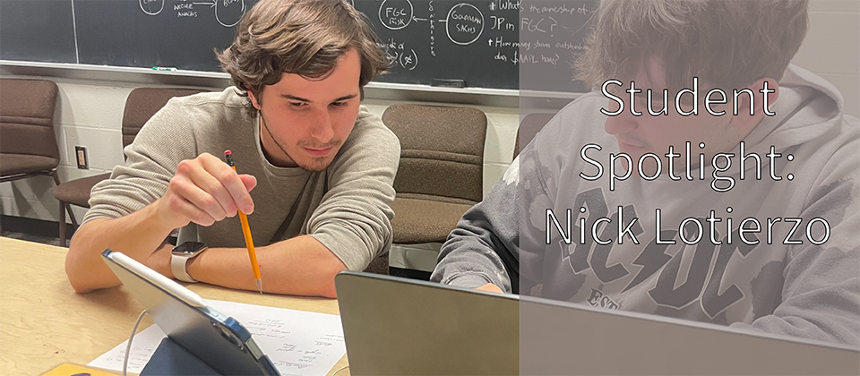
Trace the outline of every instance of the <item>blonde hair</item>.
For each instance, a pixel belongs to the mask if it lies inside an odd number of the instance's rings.
[[[244,17],[240,23],[233,44],[221,53],[216,53],[224,71],[230,74],[234,84],[240,91],[240,95],[247,96],[247,90],[259,95],[265,86],[279,83],[283,73],[297,74],[309,78],[323,78],[334,69],[340,57],[348,50],[354,48],[360,54],[361,64],[359,83],[361,88],[378,75],[384,72],[388,66],[387,55],[381,48],[367,18],[343,0],[260,0]],[[249,114],[256,112],[249,102]]]
[[[690,85],[694,76],[707,83],[725,88],[742,88],[762,78],[771,78],[778,81],[799,48],[808,28],[807,0],[601,0],[593,29],[586,41],[585,52],[576,62],[577,77],[592,86],[601,84],[609,79],[629,80],[634,77],[649,56],[659,57],[663,60],[668,88],[676,90]]]

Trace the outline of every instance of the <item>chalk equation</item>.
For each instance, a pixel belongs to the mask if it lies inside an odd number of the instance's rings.
[[[441,34],[444,38],[455,45],[464,46],[476,43],[484,32],[486,23],[486,17],[478,7],[469,3],[457,3],[446,9],[441,9],[440,5],[450,6],[451,2],[443,1],[383,0],[382,0],[374,11],[380,24],[385,30],[394,31],[413,29],[419,34],[426,35],[427,46],[415,46],[396,37],[384,37],[380,46],[387,50],[389,59],[392,63],[410,71],[418,67],[419,57],[416,50],[426,50],[432,58],[437,56],[437,36]],[[398,35],[394,34],[385,33],[385,35]]]
[[[246,10],[245,0],[172,0],[168,8],[172,11],[176,18],[197,18],[203,12],[207,12],[214,11],[215,20],[222,26],[229,28],[235,26],[240,21]],[[156,16],[164,12],[166,0],[138,0],[141,10],[147,15],[152,16]]]
[[[434,1],[427,2],[427,6],[430,13],[427,18],[416,17],[415,8],[411,0],[383,0],[379,6],[377,14],[382,26],[390,30],[401,30],[415,23],[429,23],[428,27],[435,31],[436,22],[445,24],[446,35],[451,42],[460,45],[468,45],[478,40],[483,32],[485,21],[484,15],[475,5],[468,3],[459,3],[451,7],[444,18],[437,17]]]

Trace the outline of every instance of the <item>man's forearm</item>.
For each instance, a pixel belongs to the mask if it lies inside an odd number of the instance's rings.
[[[335,255],[313,237],[304,235],[263,247],[256,248],[256,255],[259,262],[264,291],[282,294],[336,297],[334,285],[334,276],[347,267]],[[194,278],[203,282],[238,289],[257,290],[247,250],[243,248],[214,248],[205,252],[188,264],[188,272]]]
[[[121,283],[101,259],[100,254],[107,248],[121,252],[141,262],[145,262],[149,255],[164,244],[165,239],[173,229],[167,227],[156,219],[152,204],[139,211],[124,217],[112,219],[98,219],[87,223],[78,229],[71,242],[65,265],[67,274],[72,287],[78,292],[86,292],[101,288],[111,287]]]

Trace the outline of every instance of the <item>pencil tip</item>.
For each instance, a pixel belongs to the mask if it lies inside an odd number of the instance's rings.
[[[258,279],[257,278],[256,282],[258,289],[261,295],[263,293],[262,288],[262,281]]]

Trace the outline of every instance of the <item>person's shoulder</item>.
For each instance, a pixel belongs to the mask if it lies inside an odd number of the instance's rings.
[[[597,92],[590,92],[581,95],[558,111],[552,119],[544,125],[535,137],[534,146],[543,152],[556,151],[566,155],[571,147],[579,147],[585,144],[597,142],[602,143],[607,142],[609,135],[605,133],[603,125],[606,120],[606,116],[600,113],[600,109],[607,105],[607,99]]]
[[[605,120],[605,116],[599,111],[608,103],[606,98],[596,91],[592,91],[581,95],[562,108],[558,113],[558,119],[565,123],[578,122],[586,122],[598,120]]]
[[[364,106],[360,106],[358,115],[353,130],[350,135],[350,139],[359,144],[371,143],[377,145],[384,145],[395,148],[399,151],[399,140],[395,134],[385,125],[380,117],[372,113]]]
[[[359,108],[358,115],[357,115],[354,129],[360,129],[358,130],[369,129],[379,129],[383,128],[387,130],[388,129],[384,124],[381,118],[369,111],[369,109],[365,106],[361,105]]]
[[[231,86],[221,91],[206,91],[191,95],[171,98],[168,102],[168,105],[176,107],[187,107],[185,108],[220,106],[232,108],[243,108],[245,104],[244,96],[243,98],[237,88]]]
[[[174,125],[195,128],[206,128],[217,127],[225,123],[233,124],[251,120],[245,110],[247,100],[239,94],[235,87],[230,87],[222,91],[214,92],[203,92],[187,96],[171,98],[164,107],[162,111],[169,118],[171,123],[182,123]]]
[[[365,107],[361,106],[353,129],[345,141],[330,167],[334,172],[346,167],[350,169],[384,166],[389,166],[394,174],[400,157],[400,142],[396,135],[384,125],[380,117],[369,112]]]
[[[841,112],[838,117],[828,125],[832,129],[811,142],[804,149],[813,154],[819,153],[826,157],[825,165],[817,169],[822,174],[831,173],[840,176],[839,180],[859,181],[860,177],[857,173],[857,151],[860,147],[860,120],[856,117]],[[811,155],[802,157],[798,156],[799,159],[812,159]]]

